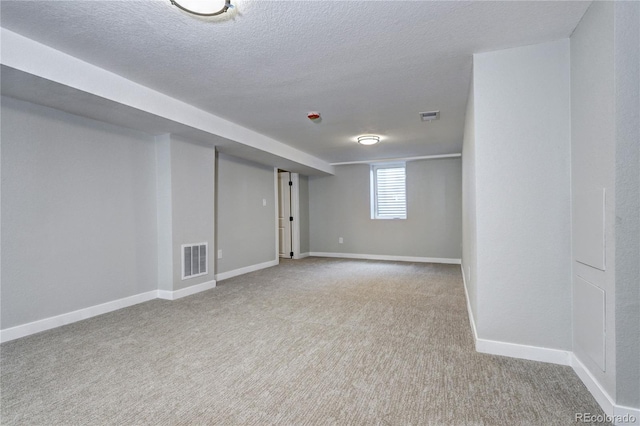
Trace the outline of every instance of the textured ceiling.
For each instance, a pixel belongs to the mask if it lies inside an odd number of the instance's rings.
[[[339,162],[455,153],[461,150],[465,108],[470,80],[473,53],[538,43],[568,37],[588,7],[589,2],[325,1],[234,1],[235,10],[221,19],[203,20],[182,13],[167,1],[1,1],[1,26],[16,32],[302,150],[330,162]],[[363,132],[384,135],[384,142],[370,148],[357,145],[352,139]],[[418,111],[441,110],[441,120],[430,123],[420,122]],[[321,111],[323,120],[314,123],[306,118],[307,111]]]

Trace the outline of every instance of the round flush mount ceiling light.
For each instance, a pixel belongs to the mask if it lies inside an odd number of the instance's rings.
[[[376,144],[380,142],[380,136],[374,135],[363,135],[358,137],[357,138],[357,142],[362,145],[372,145]]]
[[[206,17],[211,17],[223,14],[234,7],[231,3],[231,0],[224,0],[224,5],[220,8],[219,8],[223,1],[221,0],[170,0],[171,4],[188,13],[199,16]]]

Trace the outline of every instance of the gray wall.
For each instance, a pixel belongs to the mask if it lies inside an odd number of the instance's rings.
[[[171,159],[171,134],[164,134],[155,137],[156,149],[156,208],[157,214],[158,250],[158,290],[173,291],[174,287],[174,260],[172,206]]]
[[[477,269],[476,226],[476,187],[475,148],[475,114],[473,78],[470,86],[466,112],[463,145],[462,168],[462,212],[463,224],[462,231],[463,247],[462,266],[468,298],[474,321],[477,316],[477,295],[476,282],[474,273]]]
[[[216,236],[217,240],[216,249],[223,250],[223,259],[217,259],[216,273],[223,273],[250,266],[276,260],[278,256],[276,249],[276,227],[274,169],[224,154],[218,153],[216,170],[217,218]],[[263,207],[263,199],[267,201]]]
[[[214,280],[215,250],[214,228],[215,222],[215,195],[214,190],[215,150],[214,146],[204,146],[175,135],[165,134],[156,137],[157,189],[158,257],[158,289],[162,290],[173,291]],[[188,279],[182,281],[182,258],[181,245],[186,244],[194,244],[208,242],[208,274]]]
[[[571,349],[570,188],[570,72],[568,39],[556,42],[474,55],[475,159],[475,217],[477,229],[477,267],[474,273],[477,303],[476,324],[479,338],[497,341],[565,350]]]
[[[2,98],[2,289],[2,329],[157,289],[155,148],[153,138],[144,134],[8,98]]]
[[[370,165],[348,165],[335,167],[335,176],[318,177],[309,177],[310,252],[317,252],[443,258],[461,259],[461,162],[458,158],[415,161],[407,162],[407,220],[372,220],[370,214]],[[344,238],[344,244],[337,243],[339,236]]]
[[[310,241],[309,208],[309,178],[303,175],[299,175],[299,209],[300,215],[299,219],[300,229],[300,254],[309,253],[310,249]]]
[[[215,149],[211,146],[203,146],[171,134],[171,162],[172,206],[173,270],[174,282],[173,291],[208,281],[214,280],[215,245],[214,232],[214,185]],[[208,242],[209,251],[208,256],[209,274],[185,280],[181,280],[181,244]]]
[[[640,4],[631,2],[593,2],[571,37],[572,121],[572,193],[575,204],[576,195],[594,188],[606,188],[605,233],[605,269],[601,270],[573,261],[574,293],[586,284],[576,277],[581,277],[604,291],[606,306],[604,310],[606,334],[600,327],[593,327],[588,318],[574,314],[574,353],[617,404],[639,408],[640,404],[640,299],[638,284],[640,257],[640,188],[640,169],[638,161],[640,117],[638,77],[640,70],[638,53],[640,42]],[[585,338],[605,339],[605,372],[592,358],[585,348]],[[581,212],[573,210],[573,240],[575,253],[579,230],[576,226],[576,218]],[[573,297],[573,312],[584,310],[581,305],[591,301]],[[591,309],[590,316],[597,314]]]

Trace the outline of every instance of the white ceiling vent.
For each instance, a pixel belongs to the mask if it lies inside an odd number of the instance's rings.
[[[436,120],[440,119],[440,111],[431,111],[427,112],[420,112],[419,115],[422,121],[425,122]]]
[[[205,243],[182,245],[182,280],[208,274],[208,258],[207,254],[208,250],[208,243],[204,242]]]

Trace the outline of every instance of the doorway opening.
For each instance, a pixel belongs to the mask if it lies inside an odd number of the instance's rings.
[[[299,189],[300,181],[300,174],[279,169],[275,169],[277,176],[277,207],[278,205],[277,221],[278,257],[283,258],[300,259],[300,207],[299,203],[300,197]]]
[[[279,257],[284,258],[293,258],[294,254],[293,249],[293,223],[294,219],[292,209],[292,189],[293,185],[292,178],[292,173],[278,169],[278,221]]]

